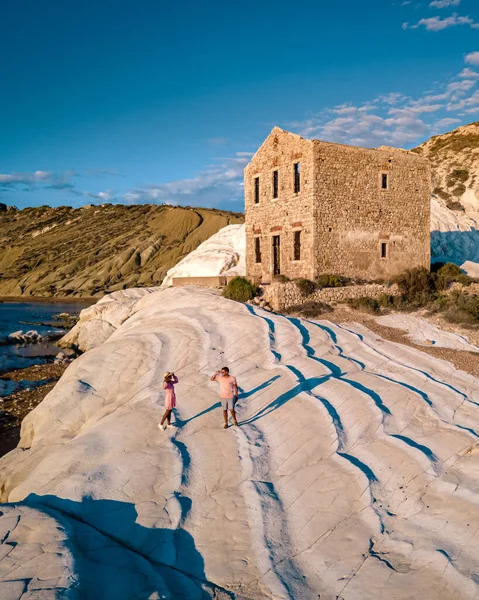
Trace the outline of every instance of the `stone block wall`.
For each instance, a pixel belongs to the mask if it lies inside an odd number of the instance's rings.
[[[267,282],[272,280],[273,272],[273,236],[280,235],[280,263],[281,273],[293,278],[298,277],[312,278],[314,274],[314,223],[313,214],[315,173],[312,142],[296,135],[285,132],[278,128],[274,128],[271,134],[257,152],[245,170],[245,218],[246,240],[246,270],[249,278],[258,282]],[[301,231],[301,255],[298,261],[294,260],[294,231]],[[300,162],[300,193],[294,193],[294,165]],[[255,263],[255,238],[259,238],[261,250],[261,263]],[[273,173],[278,170],[278,199],[273,199]],[[255,203],[255,177],[259,177],[259,202]]]
[[[389,278],[409,267],[430,265],[430,167],[428,161],[414,154],[391,150],[372,150],[306,139],[275,127],[245,169],[246,272],[248,277],[256,282],[271,282],[273,278],[273,236],[280,236],[280,272],[292,279],[300,277],[313,279],[324,272],[368,279]],[[300,260],[294,260],[294,231],[301,231]],[[300,192],[294,190],[294,165],[300,163]],[[273,173],[278,170],[278,199],[273,198]],[[261,262],[256,262],[255,239],[260,239]],[[255,181],[259,180],[259,202],[255,202]],[[388,176],[386,189],[382,189],[382,175]]]
[[[380,151],[323,142],[313,140],[315,159],[315,229],[316,235],[315,258],[315,273],[330,273],[373,279],[390,277],[412,267],[422,266],[430,268],[430,167],[429,162],[413,154],[399,151]],[[382,175],[386,176],[387,188],[382,188]],[[382,257],[383,247],[387,255]]]
[[[274,282],[273,283],[263,287],[263,297],[273,310],[279,312],[292,306],[301,305],[308,301],[321,302],[332,305],[351,299],[365,296],[376,298],[383,294],[398,295],[399,291],[396,285],[389,286],[377,284],[356,285],[334,288],[324,288],[316,291],[312,294],[308,296],[303,296],[297,286],[295,282],[288,282],[284,283]]]

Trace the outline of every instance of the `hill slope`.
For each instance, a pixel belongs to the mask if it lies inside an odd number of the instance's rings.
[[[433,194],[438,198],[444,201],[449,209],[463,211],[472,218],[479,220],[479,122],[460,127],[443,135],[434,136],[413,151],[429,159],[431,163],[433,172]]]
[[[30,208],[19,211],[0,212],[0,296],[92,296],[128,287],[159,285],[170,268],[204,241],[226,225],[243,222],[243,215],[214,210],[148,205],[125,206],[121,205],[104,205],[73,209],[69,207],[50,208],[46,207]]]

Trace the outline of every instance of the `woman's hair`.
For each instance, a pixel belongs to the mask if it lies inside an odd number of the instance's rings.
[[[167,380],[171,377],[172,373],[168,371],[164,373],[163,377],[165,381]]]

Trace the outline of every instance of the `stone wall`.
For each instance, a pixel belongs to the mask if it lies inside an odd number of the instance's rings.
[[[316,189],[315,206],[315,269],[317,273],[331,273],[370,279],[389,278],[409,268],[421,266],[430,267],[430,166],[428,161],[407,152],[380,151],[323,142],[313,140],[315,155],[315,185]],[[382,188],[382,175],[386,176],[387,188]],[[382,257],[382,243],[387,256]]]
[[[172,284],[174,287],[183,286],[195,286],[217,288],[225,287],[235,276],[223,276],[218,276],[188,277],[180,277],[172,278]]]
[[[246,275],[256,282],[271,282],[273,277],[273,236],[280,236],[280,272],[289,277],[315,279],[319,274],[328,273],[371,279],[388,278],[408,268],[420,266],[430,267],[430,167],[427,160],[407,152],[371,150],[305,139],[275,127],[245,169]],[[301,231],[300,260],[294,260],[294,231]],[[298,161],[300,165],[300,192],[294,191],[294,165]],[[279,175],[278,198],[273,199],[273,173],[276,169]],[[260,239],[261,263],[256,262],[255,239]],[[259,202],[255,201],[255,178],[259,178]],[[382,189],[382,175],[387,175],[387,189]],[[383,248],[387,256],[382,257]]]
[[[245,219],[246,241],[246,270],[249,278],[259,283],[272,280],[273,270],[273,236],[280,235],[281,272],[292,278],[312,278],[314,274],[314,233],[313,229],[314,183],[315,178],[314,169],[313,147],[311,141],[275,128],[257,152],[245,170]],[[299,261],[294,261],[294,231],[301,231],[301,256]],[[294,193],[294,165],[300,162],[300,193]],[[278,198],[273,200],[273,173],[278,169]],[[261,249],[261,263],[255,263],[255,238],[259,238]],[[255,177],[259,177],[260,194],[259,203],[255,203]]]
[[[303,296],[297,286],[295,282],[289,282],[283,283],[275,282],[263,287],[263,297],[274,310],[280,312],[285,309],[294,306],[301,305],[308,301],[321,302],[332,305],[351,299],[365,296],[376,298],[383,294],[398,295],[399,291],[396,285],[389,286],[377,284],[354,285],[335,288],[324,288],[316,291],[308,296]]]

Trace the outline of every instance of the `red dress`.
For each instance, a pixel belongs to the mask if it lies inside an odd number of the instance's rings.
[[[176,397],[174,389],[174,384],[178,384],[178,378],[174,375],[168,382],[164,381],[163,384],[163,388],[165,391],[165,410],[170,410],[176,406]]]

